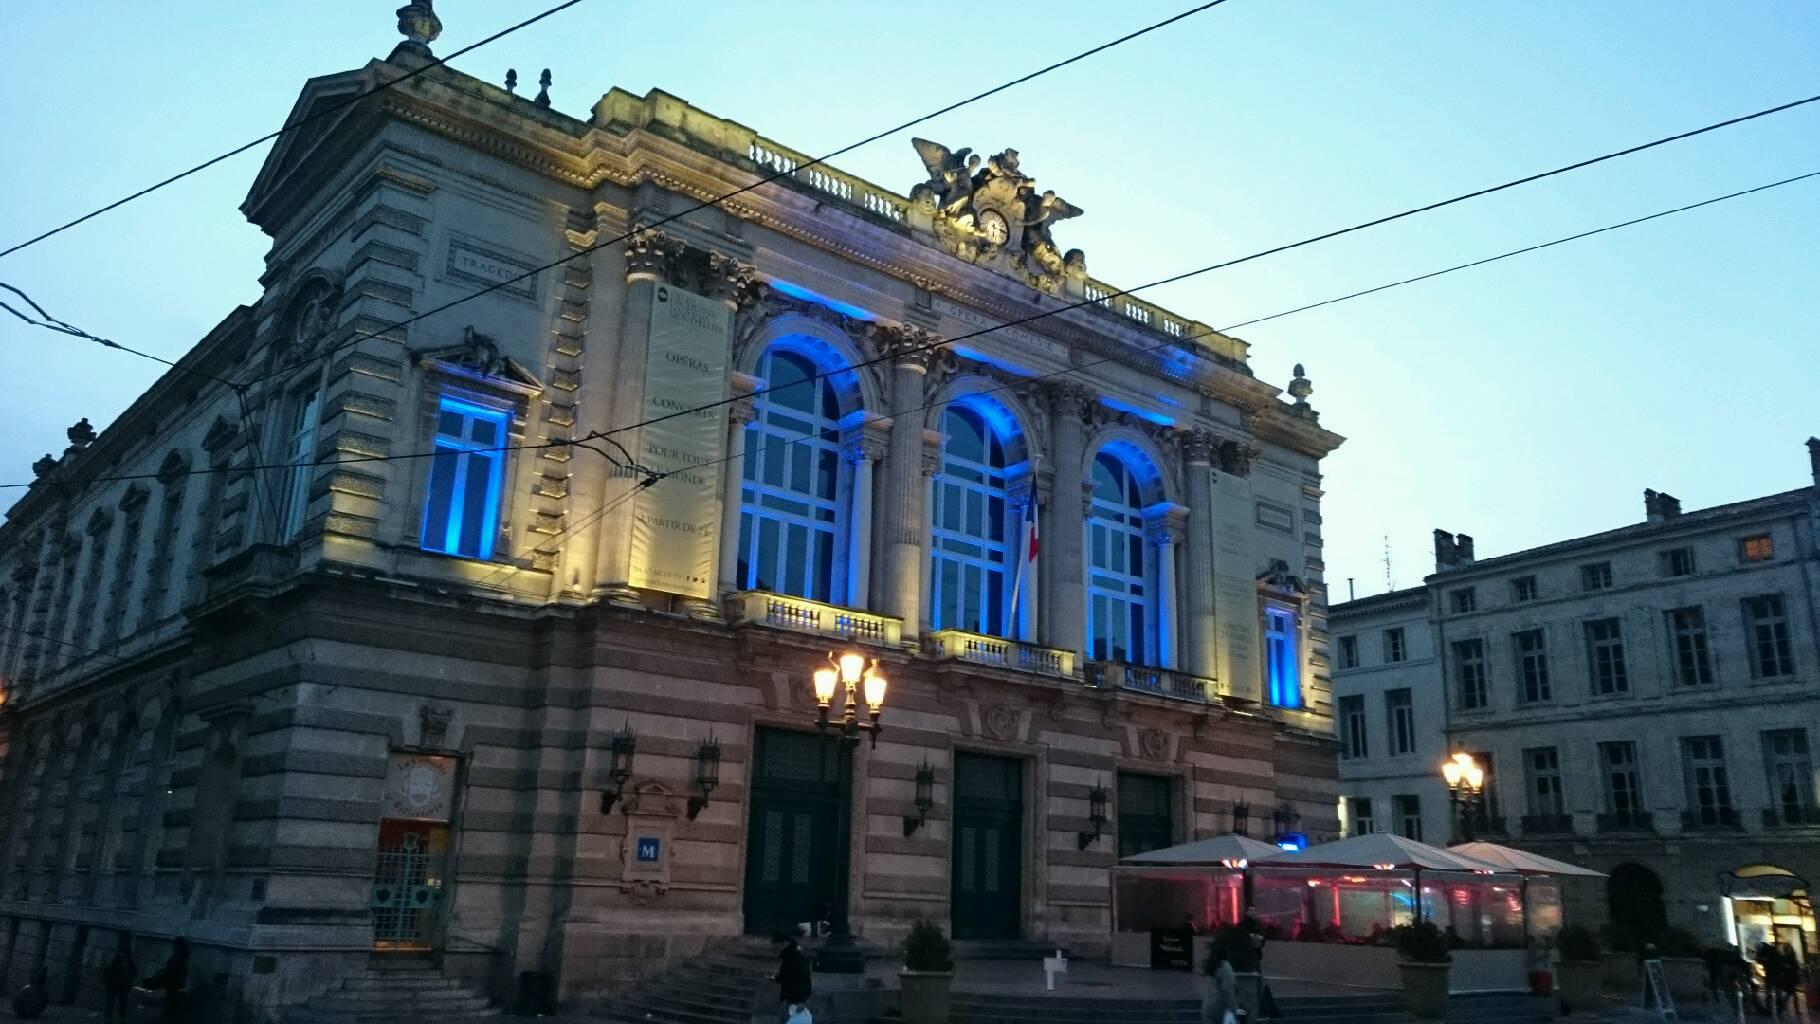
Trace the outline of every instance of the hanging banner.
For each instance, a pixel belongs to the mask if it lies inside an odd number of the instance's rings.
[[[726,398],[732,312],[724,304],[661,282],[655,286],[645,366],[643,420],[653,421],[641,429],[638,461],[664,478],[638,493],[634,501],[629,584],[635,587],[703,599],[710,597],[710,584],[717,564],[721,506],[718,495],[719,463],[725,455],[726,409],[718,404]]]

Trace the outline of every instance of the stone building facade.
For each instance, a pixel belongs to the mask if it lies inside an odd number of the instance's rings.
[[[1820,741],[1820,536],[1820,439],[1807,442],[1816,486],[1686,513],[1671,495],[1647,490],[1644,522],[1494,558],[1476,559],[1472,537],[1436,531],[1436,572],[1421,587],[1334,607],[1336,721],[1347,827],[1402,831],[1399,819],[1378,810],[1387,788],[1420,801],[1425,838],[1445,840],[1459,832],[1438,767],[1447,750],[1469,750],[1489,772],[1479,833],[1611,874],[1604,901],[1569,910],[1648,936],[1666,925],[1687,930],[1706,943],[1740,942],[1748,952],[1766,937],[1815,953],[1813,909],[1802,890],[1820,874],[1820,784],[1812,751]],[[1419,752],[1399,761],[1387,744],[1386,690],[1412,693]],[[1380,638],[1388,627],[1429,634],[1401,663],[1386,665]],[[1357,714],[1362,714],[1366,750],[1347,743]]]
[[[1043,940],[1090,956],[1108,943],[1109,870],[1120,851],[1244,827],[1338,830],[1320,535],[1320,460],[1342,440],[1319,424],[1300,373],[1285,394],[1248,371],[1245,344],[1098,282],[1049,232],[1078,209],[1034,188],[1010,149],[983,163],[919,140],[929,179],[904,196],[837,171],[666,94],[608,93],[584,119],[442,67],[310,122],[276,143],[242,208],[272,239],[258,303],[237,309],[98,437],[79,429],[0,527],[5,703],[0,708],[0,974],[13,984],[45,965],[57,992],[91,984],[123,931],[139,936],[142,962],[178,934],[193,945],[200,998],[255,1018],[308,998],[381,953],[430,954],[438,969],[482,984],[545,970],[570,1002],[609,992],[717,939],[824,917],[844,897],[861,939],[886,945],[921,917],[978,940]],[[810,672],[847,648],[874,658],[890,682],[875,746],[818,739]],[[386,60],[306,84],[293,121],[419,68],[434,32],[424,26]],[[652,224],[749,185],[734,199]]]

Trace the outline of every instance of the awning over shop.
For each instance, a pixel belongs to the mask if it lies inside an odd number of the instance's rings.
[[[1125,859],[1120,863],[1135,866],[1193,865],[1235,867],[1258,862],[1284,852],[1274,845],[1235,834],[1226,834],[1132,856]]]
[[[1755,865],[1720,874],[1723,895],[1732,898],[1789,899],[1805,894],[1809,887],[1807,880],[1786,869],[1768,865]]]
[[[1384,833],[1371,833],[1317,845],[1300,852],[1281,851],[1268,862],[1273,867],[1343,868],[1376,868],[1390,870],[1420,870],[1489,873],[1513,873],[1511,869],[1455,851],[1432,846],[1405,837]]]

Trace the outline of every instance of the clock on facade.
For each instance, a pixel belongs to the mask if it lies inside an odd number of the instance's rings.
[[[1003,245],[1008,241],[1009,231],[1007,222],[1002,214],[994,210],[984,210],[978,216],[978,229],[992,245]]]

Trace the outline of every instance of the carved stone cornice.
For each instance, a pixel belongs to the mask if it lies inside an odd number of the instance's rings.
[[[863,346],[874,325],[869,321],[848,316],[818,303],[798,299],[778,292],[765,282],[746,274],[736,285],[734,336],[736,343],[744,344],[768,322],[777,317],[787,315],[802,316],[834,327],[859,346]]]
[[[1260,453],[1260,449],[1253,443],[1230,440],[1220,441],[1217,449],[1218,467],[1222,472],[1241,477],[1249,477],[1253,463]]]

